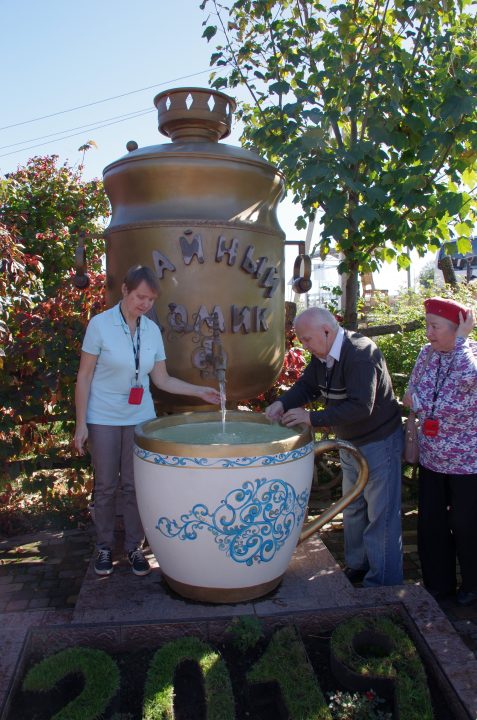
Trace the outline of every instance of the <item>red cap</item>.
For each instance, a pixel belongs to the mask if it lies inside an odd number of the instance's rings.
[[[455,301],[450,299],[447,299],[436,297],[425,299],[424,304],[426,312],[438,316],[448,319],[457,325],[460,323],[459,313],[462,313],[464,320],[467,318],[467,311],[466,307]]]

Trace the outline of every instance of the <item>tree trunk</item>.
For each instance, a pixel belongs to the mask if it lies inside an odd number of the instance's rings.
[[[449,255],[444,255],[440,261],[440,268],[442,271],[445,283],[453,286],[457,286],[457,280],[451,258]]]
[[[346,283],[346,293],[345,304],[344,325],[347,329],[356,330],[358,326],[357,315],[357,303],[359,295],[359,278],[356,263],[353,263],[350,267]]]

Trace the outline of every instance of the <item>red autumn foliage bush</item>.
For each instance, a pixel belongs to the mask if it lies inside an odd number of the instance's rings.
[[[279,376],[273,386],[263,393],[259,394],[256,398],[248,400],[242,403],[243,406],[255,411],[262,411],[298,380],[302,373],[306,364],[304,352],[302,348],[295,345],[296,339],[295,333],[291,329],[287,332],[286,339],[286,350],[283,365]]]
[[[72,423],[74,416],[74,388],[84,330],[90,317],[104,308],[104,275],[96,274],[91,277],[90,286],[85,290],[79,290],[73,286],[71,280],[63,281],[54,298],[48,298],[27,309],[20,307],[10,314],[7,332],[3,332],[3,348],[5,353],[0,379],[0,461],[19,455],[39,451],[53,445],[56,440],[44,425],[60,417],[64,421]]]
[[[89,318],[104,307],[104,276],[101,271],[104,243],[101,237],[102,227],[109,212],[109,205],[100,180],[84,181],[81,176],[82,165],[72,168],[66,164],[58,165],[58,157],[34,157],[23,167],[5,176],[0,187],[0,468],[5,461],[23,455],[41,452],[55,445],[53,423],[59,418],[68,424],[74,417],[74,386],[83,334]],[[80,233],[87,249],[91,284],[86,291],[76,289],[72,282],[76,248]]]

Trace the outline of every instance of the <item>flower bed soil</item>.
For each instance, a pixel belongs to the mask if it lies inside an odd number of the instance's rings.
[[[289,715],[283,701],[279,687],[274,683],[252,685],[246,678],[246,674],[263,654],[269,642],[269,637],[259,640],[253,650],[239,651],[225,633],[224,640],[218,644],[210,643],[220,653],[226,664],[232,683],[235,705],[235,720],[287,720]],[[121,676],[120,689],[102,717],[106,720],[142,720],[143,695],[148,667],[154,654],[158,648],[120,653],[108,653],[118,664]],[[58,683],[54,689],[45,693],[23,692],[20,686],[14,697],[6,720],[49,720],[69,702],[80,693],[84,685],[83,678],[78,675],[70,675]],[[185,661],[176,669],[174,681],[175,698],[174,703],[174,720],[206,720],[206,708],[201,675],[197,664],[191,661]],[[308,656],[324,696],[328,699],[328,694],[340,690],[346,690],[331,674],[329,658],[330,632],[322,635],[302,636]],[[428,682],[431,695],[435,720],[454,720],[454,715],[448,707],[445,698],[432,674],[428,672]],[[382,711],[392,713],[392,698],[387,696],[385,705],[379,706]]]

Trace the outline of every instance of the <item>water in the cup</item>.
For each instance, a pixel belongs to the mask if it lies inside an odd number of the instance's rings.
[[[154,429],[148,433],[148,437],[172,442],[209,445],[214,444],[228,444],[232,445],[258,443],[265,443],[290,438],[298,433],[298,429],[288,428],[274,424],[265,424],[243,421],[229,421],[223,427],[222,422],[214,421],[176,425]]]

